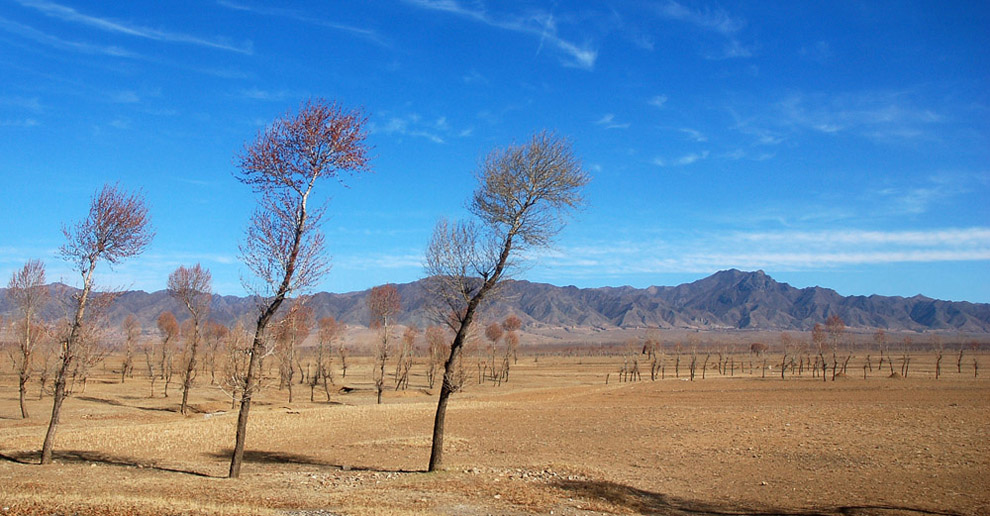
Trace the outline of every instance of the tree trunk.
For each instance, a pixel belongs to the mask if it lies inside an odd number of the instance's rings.
[[[184,415],[187,413],[188,403],[188,395],[191,388],[195,372],[197,351],[199,338],[199,327],[198,320],[194,318],[194,330],[193,339],[190,350],[190,356],[183,382],[183,392],[180,407],[180,413]]]
[[[256,373],[260,366],[259,362],[262,351],[262,336],[263,327],[260,323],[251,351],[244,390],[242,392],[241,403],[236,428],[235,445],[232,455],[229,471],[228,478],[238,478],[243,460],[247,424],[251,403],[251,399],[257,384]]]
[[[21,367],[23,368],[19,377],[19,404],[22,418],[25,419],[29,418],[29,414],[26,405],[26,399],[27,385],[29,377],[26,373],[26,365]]]
[[[63,358],[62,364],[56,375],[54,388],[52,413],[49,426],[47,430],[42,449],[40,464],[44,465],[52,463],[52,455],[55,437],[60,415],[61,408],[65,398],[65,393],[66,379],[68,374],[69,360]]]
[[[61,357],[61,363],[56,375],[51,418],[43,444],[40,463],[43,465],[52,463],[52,455],[55,437],[59,421],[62,404],[66,395],[66,380],[72,363],[74,348],[82,326],[87,301],[92,285],[92,278],[96,264],[96,260],[91,260],[84,275],[83,288],[79,295],[76,313],[68,337],[64,342]]]

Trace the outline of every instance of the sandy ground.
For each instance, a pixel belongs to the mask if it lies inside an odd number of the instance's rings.
[[[31,419],[19,419],[15,380],[5,365],[0,385],[0,514],[270,514],[307,516],[381,514],[674,514],[678,515],[729,514],[990,514],[990,380],[974,377],[971,366],[958,374],[953,364],[937,382],[925,357],[915,357],[909,378],[891,379],[878,372],[823,383],[809,374],[785,379],[746,369],[730,377],[710,368],[703,379],[672,378],[670,366],[665,380],[617,383],[621,357],[521,357],[508,383],[498,387],[471,381],[451,402],[447,420],[445,472],[426,474],[435,401],[418,375],[407,392],[387,392],[384,405],[374,405],[369,363],[356,365],[337,383],[356,390],[311,404],[307,387],[298,386],[294,404],[286,403],[286,393],[270,387],[252,409],[245,462],[240,480],[225,479],[236,416],[222,392],[201,380],[193,393],[195,413],[183,417],[176,412],[178,396],[148,398],[149,382],[138,374],[121,385],[111,367],[66,402],[57,442],[56,465],[35,466],[50,411],[50,398],[30,402]]]

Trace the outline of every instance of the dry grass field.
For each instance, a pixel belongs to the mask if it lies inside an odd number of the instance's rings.
[[[452,400],[447,419],[445,472],[425,474],[435,399],[418,374],[407,392],[386,392],[384,405],[374,405],[370,363],[358,361],[336,385],[354,389],[327,402],[310,403],[308,386],[298,386],[294,403],[270,384],[252,410],[245,465],[240,480],[224,478],[237,417],[224,394],[201,377],[192,395],[194,413],[183,417],[176,412],[180,394],[174,383],[171,398],[149,398],[149,382],[138,371],[122,385],[112,361],[66,402],[56,446],[56,465],[36,466],[52,399],[37,400],[37,384],[32,384],[31,419],[19,419],[15,378],[4,364],[0,378],[0,514],[273,514],[277,515],[448,514],[673,514],[677,515],[990,514],[990,380],[974,377],[971,358],[960,374],[948,359],[941,380],[934,380],[932,356],[914,356],[909,377],[894,379],[875,371],[866,380],[854,360],[849,377],[824,383],[807,373],[781,381],[777,370],[762,379],[759,366],[722,376],[711,364],[704,379],[674,378],[671,356],[664,380],[618,383],[619,357],[520,357],[508,383],[498,387],[471,381]]]

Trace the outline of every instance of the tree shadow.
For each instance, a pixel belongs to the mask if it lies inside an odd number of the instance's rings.
[[[172,413],[179,414],[179,409],[177,406],[173,408],[163,407],[148,407],[144,406],[127,404],[115,399],[101,398],[89,396],[75,396],[75,399],[88,402],[104,404],[119,407],[123,407],[146,411]],[[190,413],[205,414],[210,413],[192,404],[188,404],[187,409]],[[130,397],[128,399],[140,400],[150,398]]]
[[[52,459],[62,463],[74,463],[78,464],[91,463],[98,463],[115,466],[139,468],[172,473],[176,473],[208,478],[225,478],[221,476],[216,476],[192,470],[188,470],[163,466],[138,460],[131,457],[119,456],[87,450],[55,450]],[[41,451],[24,451],[5,454],[0,453],[0,459],[24,465],[38,465],[40,461]]]
[[[733,505],[728,503],[710,502],[686,499],[639,489],[614,482],[590,480],[558,480],[551,485],[578,496],[590,499],[602,499],[608,502],[631,510],[638,514],[674,516],[881,516],[891,514],[911,514],[931,516],[962,516],[958,513],[900,506],[882,505],[835,506],[799,509],[788,509],[777,507]]]
[[[422,473],[426,470],[412,470],[346,465],[336,463],[301,454],[273,451],[251,450],[245,450],[243,458],[244,462],[263,464],[288,464],[325,467],[334,469],[367,472],[394,473]],[[212,459],[230,459],[233,449],[226,449],[221,451],[207,454]]]

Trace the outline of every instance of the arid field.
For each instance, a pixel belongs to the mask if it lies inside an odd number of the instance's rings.
[[[808,372],[781,380],[778,369],[748,368],[749,354],[740,354],[732,374],[720,374],[713,361],[690,382],[685,362],[675,378],[673,356],[666,356],[665,379],[650,380],[649,367],[643,365],[641,382],[619,382],[622,356],[559,356],[522,354],[508,381],[499,387],[470,376],[448,409],[444,472],[426,474],[435,400],[418,365],[407,391],[386,391],[383,405],[375,405],[370,358],[357,358],[344,379],[337,372],[336,390],[330,403],[318,392],[311,403],[308,386],[297,385],[293,404],[271,379],[252,409],[242,478],[225,479],[236,419],[228,397],[201,374],[191,395],[194,413],[183,417],[176,411],[181,393],[174,384],[169,398],[161,397],[161,381],[151,399],[149,382],[139,369],[122,384],[113,357],[65,402],[53,466],[36,466],[52,399],[38,400],[38,382],[31,384],[30,419],[20,419],[15,376],[4,363],[0,385],[0,514],[279,514],[283,515],[438,514],[720,514],[990,514],[990,381],[982,371],[975,377],[971,354],[958,373],[954,359],[945,359],[940,380],[934,379],[934,356],[914,355],[908,378],[894,378],[876,368],[863,379],[863,362],[853,358],[848,375],[825,383]]]

